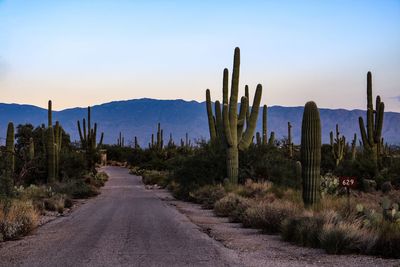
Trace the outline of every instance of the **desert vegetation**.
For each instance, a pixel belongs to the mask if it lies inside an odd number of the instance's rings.
[[[108,178],[105,173],[96,171],[96,163],[99,157],[99,151],[103,134],[101,134],[100,143],[96,144],[97,123],[92,129],[91,124],[90,106],[88,110],[87,126],[83,118],[83,134],[78,120],[78,128],[81,138],[80,144],[71,143],[69,135],[57,120],[54,124],[52,118],[52,102],[48,101],[48,123],[47,127],[43,124],[36,127],[30,124],[19,125],[15,128],[12,122],[8,123],[6,145],[1,147],[0,180],[0,241],[20,238],[28,233],[41,223],[41,215],[56,214],[61,214],[73,205],[74,199],[91,197],[99,194],[99,189]]]
[[[268,138],[267,115],[267,105],[262,108],[262,133],[255,132],[262,89],[261,85],[257,86],[252,109],[249,104],[249,87],[245,86],[245,95],[241,99],[238,112],[240,50],[235,48],[230,97],[228,93],[228,69],[223,71],[223,102],[215,101],[213,109],[210,90],[206,90],[206,104],[210,136],[210,140],[197,140],[193,144],[181,139],[181,144],[175,145],[172,138],[165,145],[162,127],[158,124],[156,138],[152,135],[148,147],[141,148],[136,137],[132,147],[124,146],[121,141],[116,145],[105,145],[110,160],[122,162],[130,167],[133,174],[142,176],[144,183],[169,189],[176,198],[199,203],[205,208],[213,209],[216,215],[229,217],[232,222],[240,222],[243,226],[259,229],[264,233],[281,235],[282,239],[299,245],[325,249],[326,252],[336,254],[357,253],[399,258],[400,244],[400,148],[384,143],[382,132],[384,105],[379,96],[376,97],[375,109],[372,99],[372,74],[367,73],[367,101],[366,124],[361,116],[359,122],[361,139],[357,140],[358,133],[350,143],[340,134],[340,124],[330,133],[330,144],[322,144],[320,115],[317,105],[313,100],[305,104],[301,129],[301,144],[294,144],[291,136],[292,124],[287,122],[288,135],[279,140],[271,130]]]

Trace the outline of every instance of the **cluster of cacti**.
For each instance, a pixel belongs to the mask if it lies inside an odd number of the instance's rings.
[[[79,119],[77,123],[78,130],[80,138],[81,149],[86,153],[86,157],[87,165],[90,169],[95,169],[95,158],[96,152],[102,145],[104,134],[102,131],[100,138],[99,143],[97,143],[97,123],[94,123],[94,128],[92,128],[91,123],[91,109],[89,105],[88,109],[87,120],[87,126],[85,118],[82,119],[83,133],[81,127]]]
[[[121,132],[119,132],[119,136],[117,140],[117,146],[122,147],[126,146],[125,145],[125,141],[124,137]]]
[[[371,72],[367,72],[367,77],[367,123],[365,128],[363,117],[359,117],[359,123],[364,152],[368,153],[372,158],[377,168],[381,152],[382,147],[382,132],[384,113],[384,108],[385,106],[381,99],[379,95],[376,98],[376,105],[374,111],[372,96],[372,77]]]
[[[387,220],[385,221],[400,223],[400,216],[399,203],[391,201],[388,197],[383,197],[381,204],[382,212],[380,213],[372,209],[371,210],[366,208],[361,204],[356,204],[356,212],[364,218],[363,223],[368,226],[376,226],[381,225],[383,220]]]
[[[332,130],[330,133],[330,142],[332,155],[335,160],[335,163],[337,167],[344,158],[345,154],[346,141],[345,136],[340,136],[339,127],[337,123],[336,126],[336,135],[335,139]]]
[[[164,146],[163,134],[164,132],[162,128],[160,123],[158,123],[157,127],[156,140],[154,140],[154,135],[153,133],[151,137],[151,141],[149,144],[149,148],[152,149],[162,150]]]
[[[268,140],[267,127],[267,105],[264,105],[263,107],[262,126],[262,131],[261,135],[258,131],[256,134],[256,143],[258,146],[265,145],[274,145],[275,143],[275,134],[273,131],[270,133],[270,137]],[[246,97],[248,97],[248,88],[246,85]],[[246,114],[249,114],[247,111]]]
[[[12,122],[9,122],[8,125],[7,129],[6,144],[6,148],[4,157],[5,169],[3,174],[0,178],[0,195],[5,195],[7,196],[11,194],[13,189],[14,184],[14,180],[13,178],[14,174],[15,162],[14,139],[15,135],[14,134],[14,126]]]
[[[307,206],[313,206],[318,204],[320,199],[320,174],[321,152],[321,125],[319,111],[317,105],[311,101],[306,103],[303,114],[301,134],[301,154],[302,176],[302,184],[303,190],[302,194],[304,203]]]
[[[88,109],[87,126],[86,125],[86,121],[84,117],[82,121],[83,131],[83,133],[81,127],[80,122],[78,119],[77,123],[79,135],[80,137],[81,149],[87,152],[94,151],[98,148],[100,148],[102,144],[104,136],[104,134],[102,131],[100,138],[99,143],[95,143],[97,142],[97,123],[94,123],[94,128],[91,128],[91,108],[89,105]]]
[[[172,135],[172,133],[170,133],[169,140],[167,146],[170,148],[175,147],[175,145]]]
[[[183,149],[184,148],[188,149],[192,147],[192,144],[190,138],[189,140],[189,136],[187,132],[185,135],[185,140],[181,138],[180,143],[182,144],[180,145]]]
[[[239,76],[240,66],[240,52],[239,48],[235,48],[234,56],[230,99],[228,99],[228,69],[224,69],[223,76],[223,107],[221,115],[219,101],[216,102],[215,117],[213,116],[211,108],[211,99],[209,90],[206,91],[206,97],[208,117],[210,132],[211,142],[216,141],[218,137],[226,147],[227,175],[230,183],[236,184],[238,181],[239,151],[248,148],[252,140],[255,131],[262,91],[262,86],[258,83],[251,112],[249,112],[249,101],[248,96],[241,97],[239,116],[237,111],[238,107]],[[245,94],[248,94],[248,90],[246,90]]]

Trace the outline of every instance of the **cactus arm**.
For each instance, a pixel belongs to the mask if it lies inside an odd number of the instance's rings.
[[[229,120],[231,135],[234,140],[237,138],[237,115],[238,93],[239,82],[240,62],[240,49],[236,46],[234,53],[233,67],[231,85],[231,92],[229,106]]]
[[[365,148],[370,149],[370,146],[368,141],[367,134],[365,128],[364,121],[362,117],[359,117],[359,122],[361,137],[363,145]]]
[[[247,99],[246,97],[242,97],[241,100],[240,110],[237,125],[237,139],[239,144],[240,140],[242,137],[243,130],[246,118],[246,113],[248,112]]]
[[[249,100],[250,102],[249,93],[249,89],[248,85],[245,85],[245,96],[247,100],[247,107],[249,107]],[[246,114],[246,125],[248,125],[250,117],[250,113],[248,108]]]
[[[221,109],[221,105],[219,101],[216,101],[215,104],[215,119],[217,134],[220,140],[223,140],[224,136],[222,113]]]
[[[214,119],[211,104],[211,100],[210,91],[208,88],[206,91],[206,105],[208,120],[210,135],[210,137],[211,141],[215,141],[217,136],[215,123]]]
[[[378,108],[376,116],[376,124],[375,139],[377,143],[378,143],[381,138],[383,125],[384,115],[384,110],[385,106],[383,102],[380,102],[379,104],[379,108],[377,107]]]
[[[258,114],[260,108],[260,104],[262,92],[262,85],[258,84],[256,89],[255,96],[254,98],[250,116],[249,125],[247,126],[242,138],[238,146],[239,150],[242,150],[248,148],[252,140],[252,138],[255,132],[257,122]]]
[[[230,125],[228,111],[228,105],[226,104],[224,104],[223,111],[223,120],[224,132],[227,144],[231,147],[234,145],[233,141],[233,137],[232,137],[230,129]]]

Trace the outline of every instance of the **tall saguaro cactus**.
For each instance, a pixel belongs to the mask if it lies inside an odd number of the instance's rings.
[[[224,69],[223,76],[223,99],[222,122],[224,137],[226,148],[227,175],[230,183],[235,184],[238,182],[239,151],[248,148],[252,140],[255,130],[259,110],[262,91],[262,87],[259,83],[257,86],[251,113],[248,112],[249,107],[248,102],[248,97],[244,96],[241,99],[240,110],[238,115],[238,100],[239,82],[240,60],[240,49],[237,47],[234,52],[233,68],[231,84],[231,93],[229,98],[228,87],[228,69]],[[216,109],[216,115],[218,112]]]
[[[87,110],[88,110],[87,125],[87,129],[86,126],[86,122],[84,118],[83,119],[83,134],[81,130],[80,122],[78,119],[77,124],[81,143],[81,149],[85,151],[86,153],[87,160],[87,164],[90,169],[94,169],[95,165],[94,157],[98,148],[101,147],[103,140],[104,135],[102,132],[100,138],[99,143],[97,143],[97,123],[94,123],[94,128],[91,128],[91,107],[89,106]]]
[[[303,114],[301,138],[301,154],[302,176],[302,180],[303,190],[302,194],[304,203],[307,206],[312,206],[318,204],[320,199],[320,174],[321,152],[321,129],[320,116],[318,108],[314,102],[311,101],[306,103]]]
[[[365,128],[363,117],[359,117],[359,123],[361,135],[364,151],[369,154],[370,154],[377,168],[379,159],[381,147],[382,129],[383,125],[384,113],[384,104],[381,100],[379,94],[376,98],[376,105],[374,110],[372,98],[372,77],[371,72],[367,72],[367,124]]]
[[[77,122],[78,130],[80,138],[81,144],[81,149],[88,151],[89,150],[94,150],[101,146],[103,141],[104,133],[101,133],[100,139],[99,143],[95,143],[97,142],[97,123],[94,124],[94,128],[92,130],[91,125],[91,108],[89,105],[88,109],[87,128],[86,127],[86,121],[84,117],[82,121],[83,128],[83,132],[81,131],[81,127],[79,119]]]

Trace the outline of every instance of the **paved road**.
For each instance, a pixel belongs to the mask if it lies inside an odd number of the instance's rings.
[[[0,244],[0,266],[126,266],[235,266],[235,254],[203,233],[183,215],[157,198],[151,191],[146,191],[143,186],[139,177],[129,175],[127,169],[115,167],[106,167],[105,171],[111,176],[100,196],[90,200],[68,216],[53,221],[41,227],[31,235],[21,240],[8,242]]]

